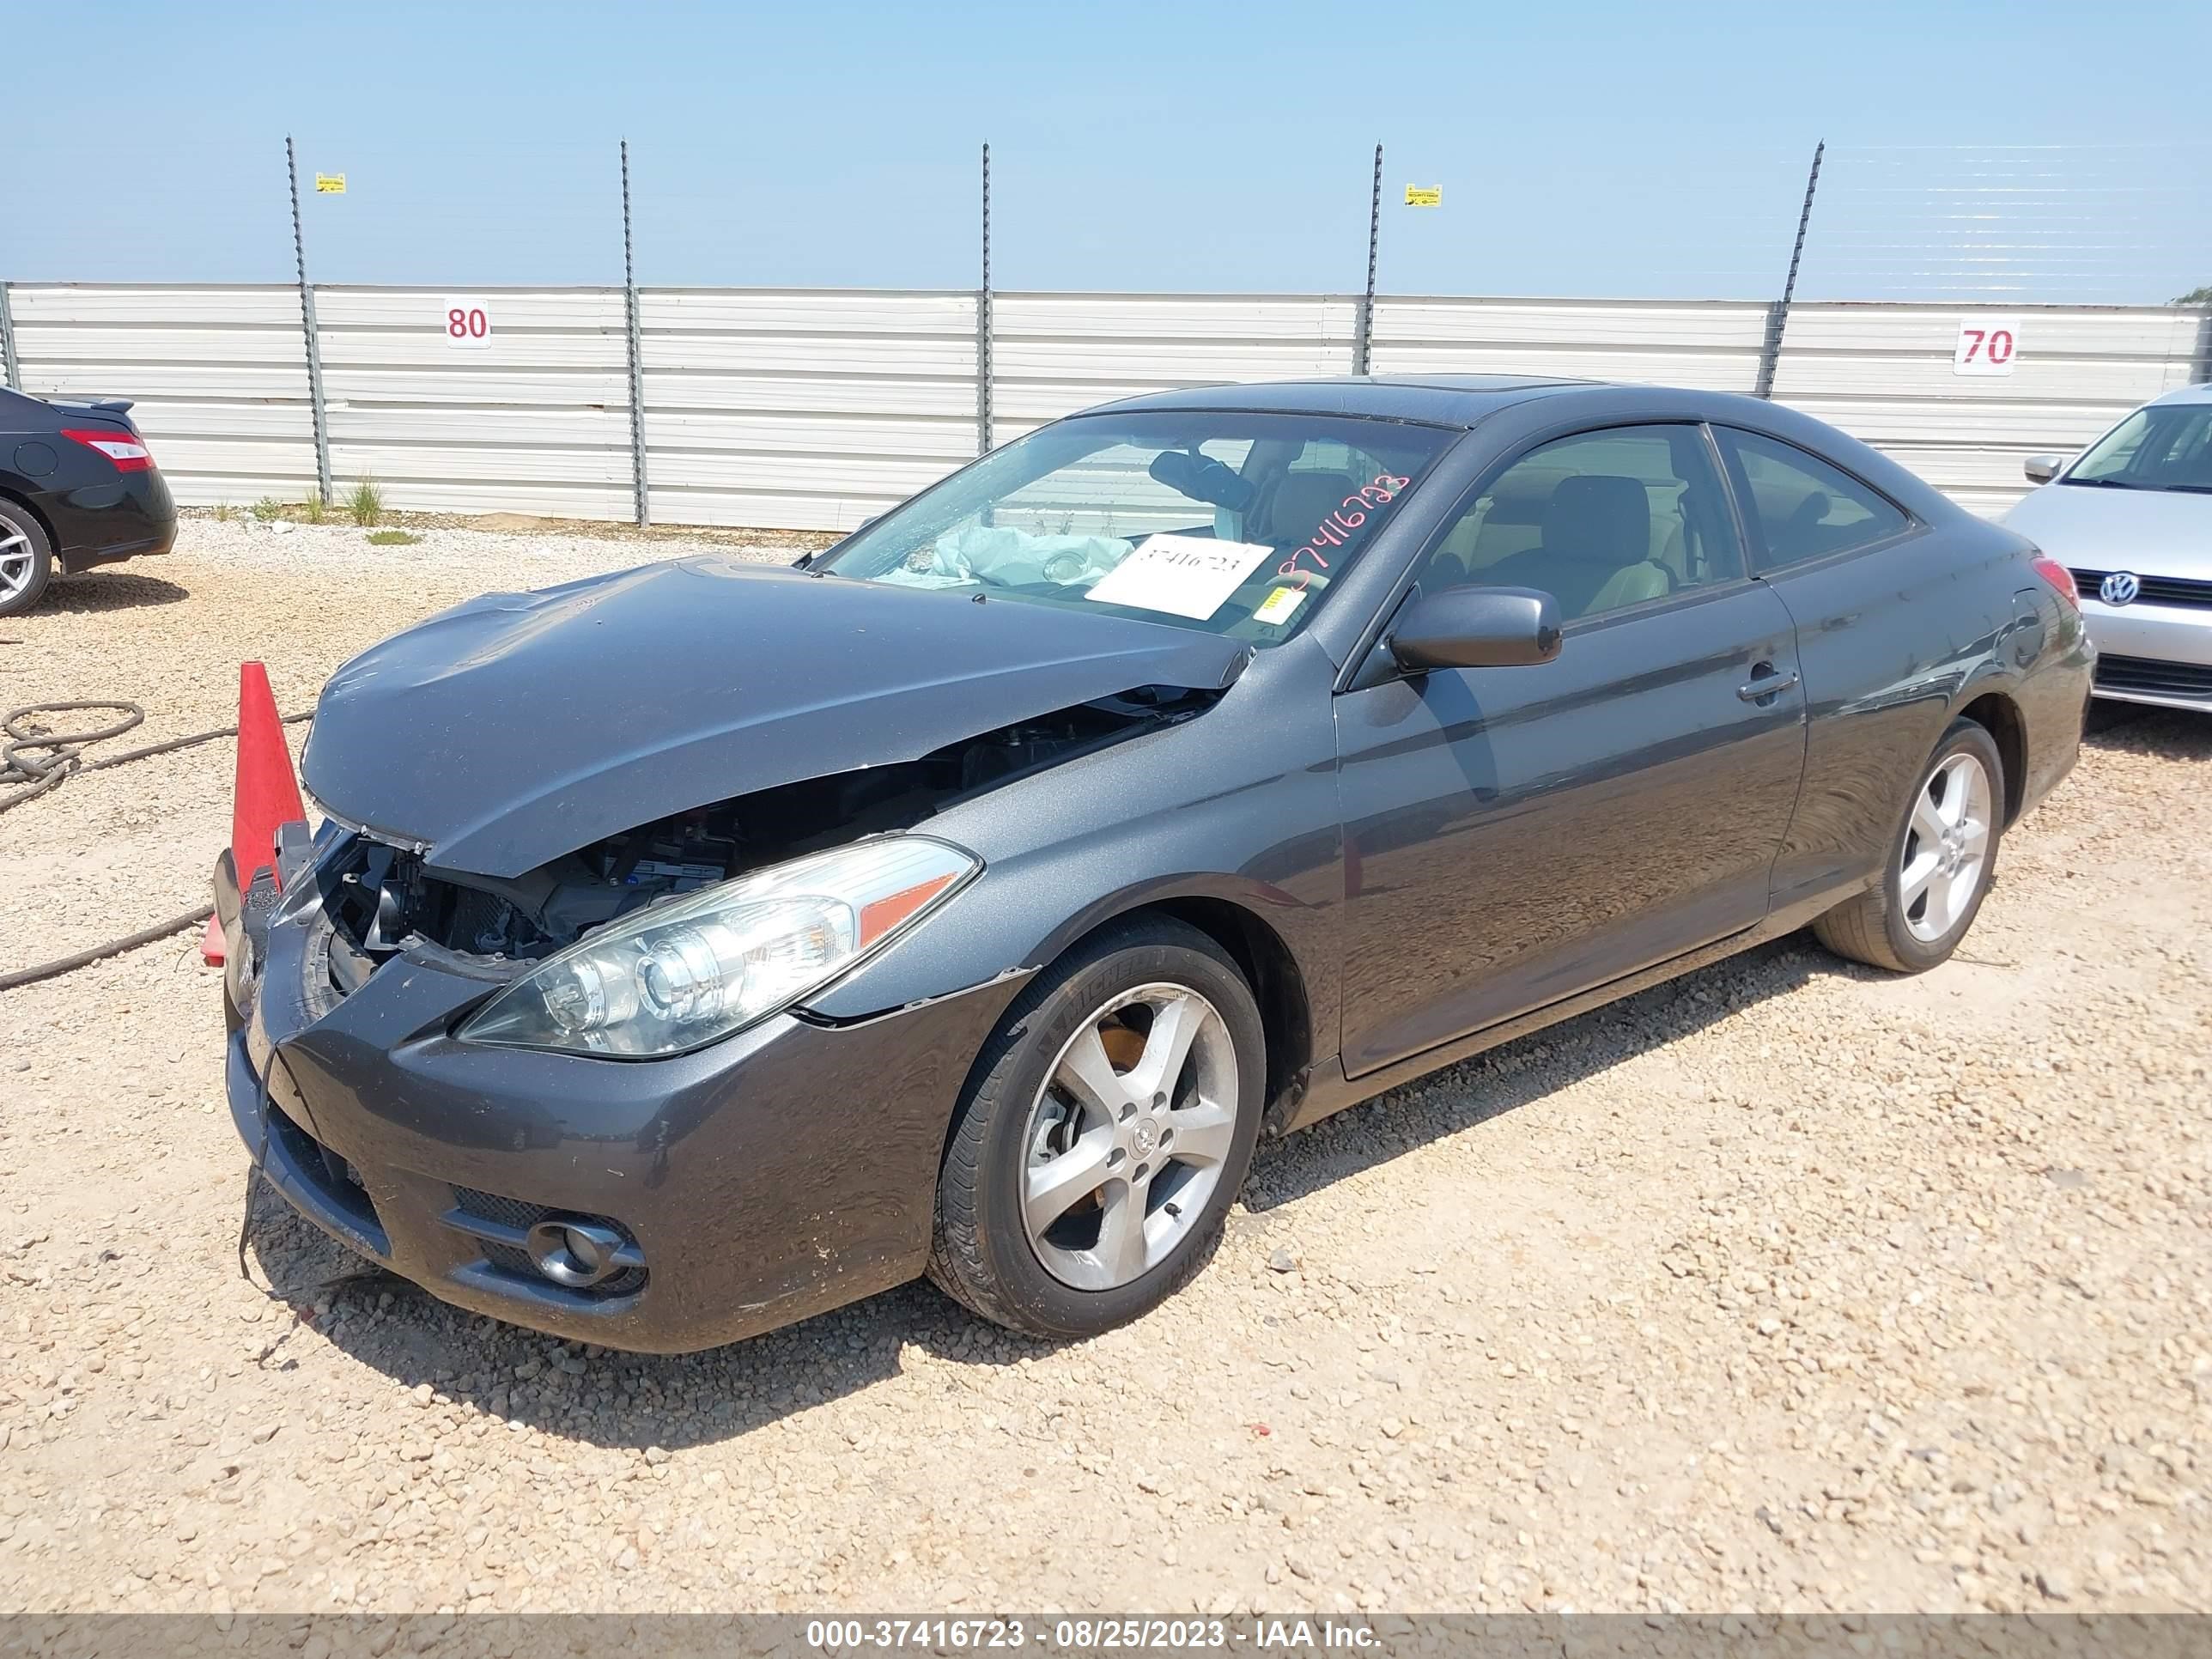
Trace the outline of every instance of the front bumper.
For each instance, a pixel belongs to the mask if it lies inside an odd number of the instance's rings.
[[[796,1013],[775,1017],[706,1050],[660,1061],[614,1061],[458,1042],[448,1033],[494,987],[434,961],[392,957],[349,996],[337,1000],[319,965],[329,924],[314,910],[268,926],[248,1016],[230,1036],[226,1082],[234,1124],[266,1177],[301,1214],[347,1246],[459,1307],[610,1347],[671,1353],[750,1336],[908,1280],[926,1264],[940,1151],[970,1063],[1019,986],[1011,978],[867,1021],[832,1027]],[[643,1267],[592,1291],[570,1290],[538,1274],[515,1243],[533,1218],[554,1213],[612,1220],[633,1239]],[[217,879],[219,908],[235,963],[250,960],[235,884]]]
[[[2081,605],[2085,622],[2100,654],[2095,691],[2098,697],[2212,712],[2212,608],[2135,603],[2125,606],[2107,605],[2085,592]]]

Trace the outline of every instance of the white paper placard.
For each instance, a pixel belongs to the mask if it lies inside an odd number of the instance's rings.
[[[1174,533],[1152,534],[1087,592],[1086,599],[1203,620],[1210,619],[1237,586],[1265,560],[1276,554],[1273,546]]]
[[[448,349],[482,349],[490,348],[492,328],[490,313],[484,300],[450,296],[441,302],[439,321]]]
[[[1980,316],[1960,320],[1954,355],[1954,374],[1972,377],[2010,375],[2014,372],[2021,335],[2020,319],[2008,316]]]

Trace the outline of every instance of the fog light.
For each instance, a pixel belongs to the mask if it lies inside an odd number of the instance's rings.
[[[529,1230],[525,1249],[541,1273],[555,1282],[572,1288],[584,1288],[599,1284],[623,1268],[616,1258],[627,1242],[616,1229],[592,1221],[555,1216],[540,1221]]]

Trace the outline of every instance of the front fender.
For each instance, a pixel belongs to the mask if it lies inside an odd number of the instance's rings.
[[[1194,897],[1238,905],[1279,937],[1303,978],[1316,1041],[1337,1030],[1337,915],[1344,889],[1327,655],[1295,641],[1268,653],[1206,714],[1014,781],[931,818],[927,831],[972,850],[985,860],[985,872],[910,934],[807,1004],[808,1012],[831,1019],[860,1019],[1019,971],[1040,969],[1103,922],[1150,903]]]

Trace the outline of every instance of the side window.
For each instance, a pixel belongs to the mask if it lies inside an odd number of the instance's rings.
[[[1870,487],[1805,451],[1779,441],[1731,428],[1721,428],[1719,435],[1730,452],[1748,489],[1746,509],[1759,526],[1764,544],[1765,568],[1784,567],[1872,544],[1904,532],[1911,521],[1900,509]]]
[[[1723,491],[1702,430],[1688,424],[1607,428],[1554,441],[1519,459],[1483,488],[1431,557],[1424,581],[1431,586],[1474,584],[1534,587],[1554,594],[1566,619],[1596,615],[1741,577],[1745,569]]]

